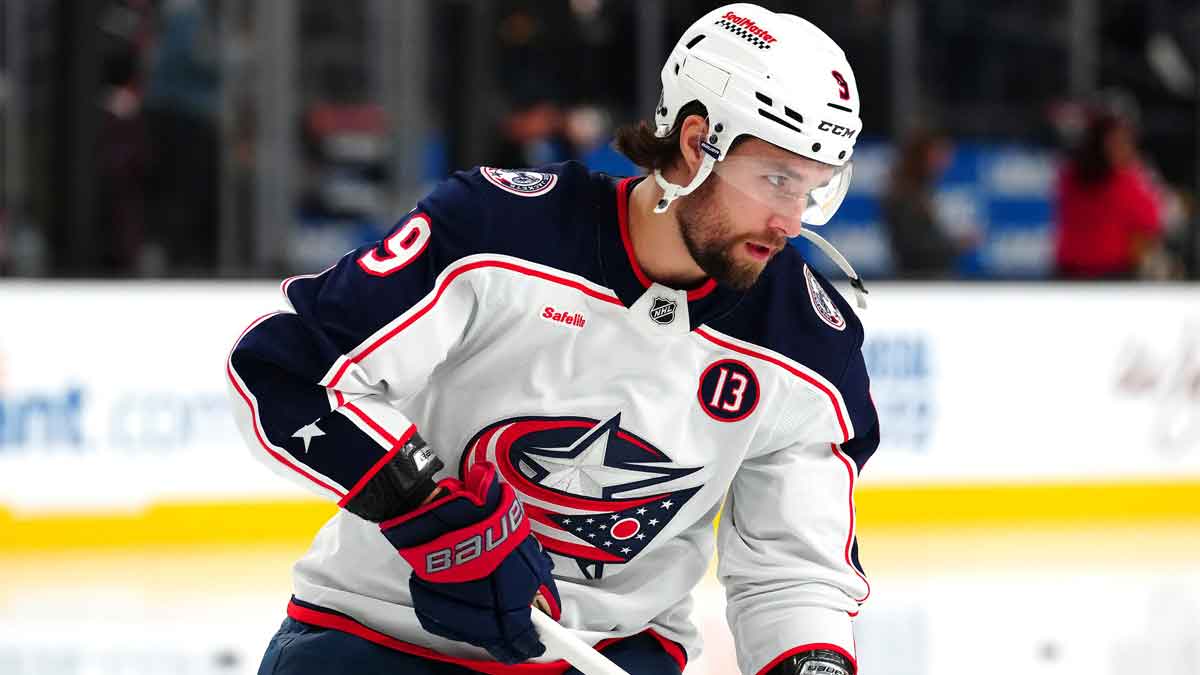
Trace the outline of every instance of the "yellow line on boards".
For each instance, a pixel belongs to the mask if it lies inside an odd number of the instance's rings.
[[[921,526],[1001,526],[1098,522],[1115,524],[1141,521],[1200,520],[1200,481],[1176,482],[1135,482],[925,486],[863,487],[855,492],[859,528],[887,528]]]
[[[863,486],[856,492],[859,531],[935,527],[999,527],[1067,524],[1200,521],[1200,481],[1163,483],[1108,483],[948,486]],[[223,503],[171,503],[154,505],[135,513],[83,513],[16,516],[0,507],[0,553],[37,550],[156,546],[233,545],[307,542],[336,510],[334,504],[312,500]]]
[[[135,513],[77,513],[15,517],[0,507],[0,551],[40,550],[140,546],[171,546],[284,543],[310,540],[319,527],[335,513],[337,508],[334,504],[315,500],[221,503],[174,503],[154,505]]]

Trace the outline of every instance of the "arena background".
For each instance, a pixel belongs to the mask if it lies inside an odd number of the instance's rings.
[[[613,127],[648,115],[658,97],[658,70],[678,33],[717,2],[635,0],[270,0],[4,0],[0,19],[0,674],[252,674],[290,593],[289,567],[335,507],[308,497],[252,460],[232,424],[222,368],[232,342],[252,319],[281,306],[280,279],[321,269],[346,250],[377,236],[447,172],[479,165],[517,166],[574,158],[613,174],[636,171],[609,146]],[[844,47],[857,75],[865,123],[851,195],[824,232],[861,271],[871,289],[865,349],[884,440],[860,479],[856,500],[859,547],[873,590],[856,628],[863,675],[1094,674],[1140,669],[1166,675],[1200,673],[1200,16],[1197,2],[1084,0],[986,2],[845,0],[762,3],[815,21]],[[1135,273],[1125,280],[1060,280],[1055,268],[1056,176],[1094,111],[1114,111],[1137,127],[1141,158],[1161,199],[1163,235]],[[945,135],[953,149],[933,188],[941,233],[961,246],[950,266],[934,278],[913,279],[897,263],[880,206],[904,138],[929,127]],[[719,584],[711,576],[696,590],[696,616],[709,645],[688,675],[736,673]]]

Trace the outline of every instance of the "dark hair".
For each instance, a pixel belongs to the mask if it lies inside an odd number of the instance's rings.
[[[136,51],[131,45],[124,44],[113,48],[102,60],[102,80],[105,85],[116,87],[126,86],[134,83],[138,74],[138,57]]]
[[[676,164],[682,157],[679,146],[682,123],[690,115],[708,116],[706,108],[700,101],[692,101],[682,107],[676,117],[671,133],[664,137],[656,136],[654,127],[644,120],[618,128],[615,134],[615,147],[634,163],[648,171],[665,170]]]
[[[1114,168],[1106,148],[1106,142],[1111,133],[1126,124],[1121,118],[1115,115],[1100,113],[1090,120],[1079,144],[1072,153],[1072,166],[1076,177],[1082,184],[1092,184],[1100,182],[1108,178]]]
[[[929,155],[937,146],[949,143],[949,137],[940,129],[919,127],[909,132],[901,143],[898,155],[892,169],[891,180],[892,191],[908,192],[927,189],[936,178],[929,164]]]

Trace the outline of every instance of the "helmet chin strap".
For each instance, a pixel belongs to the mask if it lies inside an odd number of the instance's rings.
[[[865,296],[868,292],[860,277],[847,260],[832,244],[819,235],[807,228],[802,228],[799,234],[813,243],[832,259],[837,266],[845,273],[850,280],[856,299],[856,303],[860,309],[865,309],[867,305]]]
[[[668,181],[664,178],[660,170],[655,170],[654,175],[655,181],[665,192],[654,208],[654,213],[664,213],[675,199],[689,194],[699,187],[710,174],[716,161],[711,155],[705,153],[701,164],[696,174],[689,184],[685,186],[679,186]]]

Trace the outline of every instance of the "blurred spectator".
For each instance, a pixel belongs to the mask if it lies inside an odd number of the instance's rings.
[[[133,275],[139,272],[145,233],[145,184],[149,158],[149,142],[138,90],[138,55],[133,45],[124,45],[114,50],[106,59],[103,68],[102,121],[96,149],[97,181],[96,215],[94,220],[101,239],[101,265],[104,273],[118,275]]]
[[[942,132],[924,129],[912,132],[905,138],[893,167],[885,195],[881,203],[882,219],[890,241],[895,277],[910,279],[929,279],[946,278],[952,275],[957,257],[969,244],[951,238],[938,217],[934,200],[934,185],[951,163],[954,150],[951,140]]]
[[[529,168],[564,160],[572,156],[568,141],[563,134],[563,113],[555,91],[551,86],[543,84],[546,78],[531,73],[528,78],[514,84],[510,92],[511,108],[498,122],[498,133],[486,160],[490,165],[508,168]]]
[[[1058,277],[1066,279],[1130,279],[1136,277],[1140,264],[1158,249],[1162,232],[1161,203],[1138,156],[1134,128],[1127,118],[1111,112],[1101,112],[1091,119],[1078,145],[1060,172],[1057,186],[1056,241],[1056,258]]]
[[[152,146],[151,223],[165,247],[171,274],[189,275],[211,271],[215,267],[219,202],[218,186],[219,154],[218,116],[219,104],[219,69],[215,27],[217,17],[211,0],[166,0],[163,5],[160,33],[154,51],[145,105]]]
[[[578,105],[566,111],[564,119],[564,134],[572,149],[575,158],[587,165],[591,170],[603,172],[613,176],[628,176],[642,173],[641,169],[624,155],[617,151],[612,143],[613,127],[611,116],[604,108],[594,105]]]
[[[0,207],[0,276],[4,276],[8,275],[10,266],[8,248],[8,243],[9,237],[7,225],[8,217],[6,209]]]

